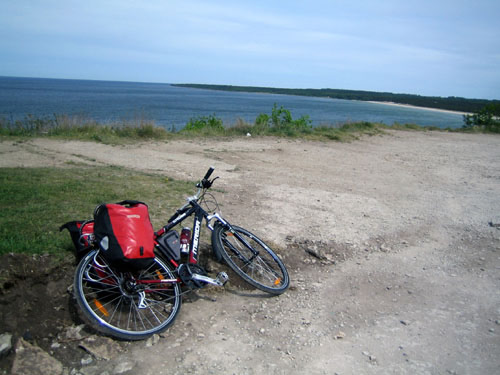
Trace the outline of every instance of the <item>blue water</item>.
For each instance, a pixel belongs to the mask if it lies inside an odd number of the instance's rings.
[[[369,102],[272,94],[246,93],[228,92],[174,87],[168,84],[150,83],[98,81],[0,77],[0,118],[11,120],[22,120],[28,115],[39,117],[51,117],[55,114],[62,115],[77,116],[106,123],[123,121],[150,120],[168,129],[174,127],[179,130],[193,117],[215,115],[223,120],[225,125],[234,125],[239,117],[252,124],[260,113],[270,113],[274,103],[291,111],[293,119],[307,114],[315,125],[338,125],[343,123],[361,121],[380,122],[390,125],[396,122],[402,124],[409,123],[427,126],[449,127],[455,128],[463,125],[462,115],[454,113],[448,113],[412,108],[404,108]]]

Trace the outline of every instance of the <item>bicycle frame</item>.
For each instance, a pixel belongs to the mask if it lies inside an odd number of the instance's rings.
[[[168,220],[168,224],[162,228],[156,233],[158,237],[169,231],[189,217],[194,214],[194,221],[190,245],[188,261],[189,264],[197,264],[199,255],[199,243],[201,232],[201,226],[203,219],[205,219],[207,228],[213,231],[214,227],[211,223],[214,219],[221,224],[230,230],[230,232],[248,248],[254,255],[251,259],[247,259],[246,261],[251,262],[256,255],[260,254],[248,242],[237,233],[232,230],[231,224],[221,217],[218,213],[210,214],[197,202],[200,196],[201,188],[196,195],[188,198],[188,202],[182,207]],[[176,267],[180,266],[176,262],[171,259],[169,261]]]
[[[157,233],[157,237],[158,237],[169,231],[189,217],[194,214],[194,220],[189,252],[189,257],[188,262],[191,264],[197,264],[199,255],[198,248],[199,250],[199,242],[201,230],[201,223],[204,218],[208,220],[209,215],[196,201],[192,200],[180,209],[168,220],[168,224],[162,228]],[[177,267],[179,265],[173,264]]]

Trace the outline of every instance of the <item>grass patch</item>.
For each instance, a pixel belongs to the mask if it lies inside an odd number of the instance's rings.
[[[147,174],[115,167],[81,167],[60,169],[52,168],[0,168],[0,254],[13,253],[39,254],[44,253],[66,255],[63,250],[74,249],[69,235],[66,231],[59,234],[58,227],[68,221],[90,219],[97,204],[105,202],[116,202],[126,199],[134,199],[143,201],[149,205],[151,219],[155,228],[165,224],[173,212],[183,203],[184,197],[192,193],[195,184],[182,181],[177,181],[163,176]]]
[[[25,119],[12,122],[4,119],[0,119],[0,135],[14,137],[52,137],[66,139],[75,139],[89,141],[94,141],[107,144],[118,144],[132,141],[149,140],[163,140],[168,138],[170,133],[166,129],[157,126],[152,122],[141,119],[107,124],[101,124],[87,118],[77,116],[55,115],[51,117],[38,118],[28,115]]]
[[[349,123],[339,126],[324,126],[312,127],[305,117],[293,121],[291,117],[272,122],[269,116],[260,116],[254,124],[239,120],[233,126],[224,126],[221,120],[212,115],[207,117],[192,118],[184,129],[178,132],[172,132],[153,124],[131,125],[115,125],[92,123],[87,123],[59,126],[50,121],[39,126],[27,127],[20,123],[12,124],[0,123],[0,138],[14,138],[21,142],[32,137],[51,137],[61,139],[92,141],[107,144],[120,144],[151,140],[165,140],[222,137],[243,137],[248,135],[255,136],[267,136],[316,140],[349,142],[358,139],[364,135],[375,135],[384,133],[384,129],[407,130],[431,130],[412,124],[387,126],[379,123],[363,122]],[[441,130],[437,128],[432,130]]]
[[[270,114],[260,113],[252,124],[238,118],[235,124],[225,124],[215,114],[191,118],[182,130],[176,131],[174,126],[170,132],[162,127],[156,126],[154,122],[141,119],[125,122],[109,124],[101,124],[85,118],[54,115],[46,118],[36,118],[28,115],[24,120],[13,122],[0,118],[0,139],[6,137],[24,140],[31,137],[54,137],[62,139],[74,139],[111,144],[133,143],[138,141],[183,139],[221,137],[264,136],[311,139],[311,140],[348,142],[358,139],[362,136],[383,134],[386,129],[412,131],[440,131],[463,132],[479,132],[490,133],[494,131],[487,127],[472,126],[454,129],[443,129],[433,126],[420,126],[416,124],[398,124],[388,125],[363,121],[338,125],[312,127],[308,115],[293,119],[290,111],[275,104],[272,109]]]

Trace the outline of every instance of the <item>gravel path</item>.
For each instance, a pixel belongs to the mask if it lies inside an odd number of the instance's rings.
[[[126,351],[100,366],[118,374],[118,363],[129,373],[154,374],[401,374],[494,374],[500,367],[500,231],[488,223],[500,223],[500,136],[398,131],[345,144],[261,138],[246,138],[230,140],[199,140],[119,146],[37,139],[24,143],[0,142],[0,166],[52,166],[69,167],[68,160],[90,164],[112,164],[140,170],[162,173],[175,178],[197,179],[212,164],[220,178],[215,184],[225,193],[217,193],[224,216],[276,244],[291,272],[292,286],[283,296],[271,298],[233,284],[223,290],[205,289],[185,303],[176,323],[159,340],[126,344]]]

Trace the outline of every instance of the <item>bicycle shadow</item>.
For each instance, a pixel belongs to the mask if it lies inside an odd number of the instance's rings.
[[[232,289],[233,288],[226,288],[226,292],[240,297],[259,298],[271,298],[276,296],[271,294],[260,291],[257,289],[245,291]]]
[[[261,291],[257,289],[250,286],[245,285],[243,288],[239,287],[229,286],[225,286],[222,292],[240,297],[253,298],[258,299],[275,297],[274,295],[267,293]],[[217,302],[218,296],[220,296],[219,292],[215,293],[210,293],[208,289],[203,288],[201,289],[194,289],[190,291],[186,291],[183,295],[183,303],[190,303],[195,302],[199,300],[203,300],[211,302]],[[213,288],[212,286],[207,288]]]

